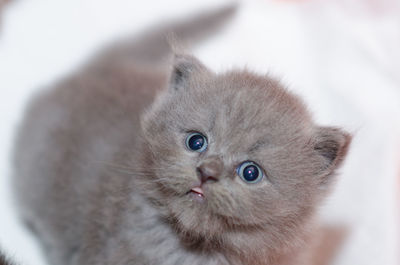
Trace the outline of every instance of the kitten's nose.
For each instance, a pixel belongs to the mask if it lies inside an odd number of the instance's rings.
[[[204,183],[208,181],[217,181],[220,177],[222,173],[223,167],[223,163],[220,157],[218,156],[212,156],[208,157],[204,160],[202,162],[197,168],[198,175],[203,184]]]

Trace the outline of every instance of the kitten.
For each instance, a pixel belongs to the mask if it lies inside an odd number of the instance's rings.
[[[334,173],[345,157],[351,138],[349,134],[337,128],[317,126],[302,101],[270,77],[243,70],[235,70],[216,75],[192,55],[176,53],[169,71],[161,61],[170,51],[160,30],[136,42],[130,42],[107,52],[84,69],[36,97],[28,108],[17,138],[15,157],[15,188],[22,218],[39,237],[51,265],[82,264],[120,264],[161,265],[184,264],[220,265],[263,264],[274,265],[307,264],[306,255],[315,208],[327,194],[334,181]],[[197,34],[222,23],[234,10],[229,8],[209,16],[210,20],[198,19],[175,31],[179,39],[183,32]]]

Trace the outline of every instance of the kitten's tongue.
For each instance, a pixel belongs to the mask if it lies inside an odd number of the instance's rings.
[[[191,192],[195,193],[199,196],[203,196],[203,190],[199,187],[195,187],[191,189]]]

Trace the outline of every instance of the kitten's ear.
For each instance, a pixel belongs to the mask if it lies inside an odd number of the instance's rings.
[[[190,80],[194,75],[202,73],[209,72],[209,71],[199,60],[194,57],[189,55],[179,54],[175,54],[174,57],[172,72],[170,78],[170,87],[175,90],[179,90],[188,86]]]
[[[322,162],[322,166],[321,169],[325,176],[329,175],[334,172],[334,170],[340,166],[346,155],[352,138],[350,134],[340,129],[332,127],[318,127],[315,136],[314,149],[320,157]]]

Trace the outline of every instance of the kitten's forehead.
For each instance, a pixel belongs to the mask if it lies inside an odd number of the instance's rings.
[[[290,137],[290,134],[300,131],[310,126],[311,120],[309,115],[303,103],[285,89],[275,80],[265,77],[255,75],[245,71],[234,71],[212,78],[206,79],[197,83],[190,93],[193,101],[188,104],[196,105],[196,117],[195,121],[205,127],[201,129],[210,131],[222,137],[239,137],[242,143],[247,137],[251,148],[255,148],[272,137]]]

